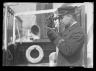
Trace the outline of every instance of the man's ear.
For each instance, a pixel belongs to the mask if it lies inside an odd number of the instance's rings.
[[[75,21],[72,17],[71,20],[71,22],[74,22]]]

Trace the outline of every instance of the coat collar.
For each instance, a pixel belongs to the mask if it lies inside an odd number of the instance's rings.
[[[77,23],[73,24],[72,26],[68,27],[68,31],[69,29],[70,31],[76,27],[80,25]],[[67,29],[66,28],[66,30],[67,30]]]
[[[62,35],[66,35],[71,31],[78,26],[80,25],[77,23],[75,24],[74,24],[66,29],[64,31],[62,34]]]
[[[72,25],[70,25],[70,27],[75,24],[77,23],[76,20],[75,23],[74,21]]]

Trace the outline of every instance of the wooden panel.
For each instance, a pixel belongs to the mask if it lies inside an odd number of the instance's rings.
[[[50,53],[55,52],[57,51],[53,50],[49,49],[50,50],[44,50],[44,55],[49,57]]]
[[[83,5],[80,7],[82,8],[81,13],[81,25],[85,33],[85,6]]]

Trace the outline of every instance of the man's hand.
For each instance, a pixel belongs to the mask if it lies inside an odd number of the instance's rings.
[[[56,37],[59,35],[58,32],[54,31],[56,29],[49,29],[48,27],[47,32],[48,30],[48,34],[51,33],[52,33],[53,36]]]
[[[48,27],[47,32],[48,38],[53,42],[57,37],[58,36],[60,35],[52,29],[49,29]]]

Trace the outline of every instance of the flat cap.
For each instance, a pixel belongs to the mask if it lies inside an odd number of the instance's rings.
[[[58,15],[62,15],[69,14],[75,14],[75,9],[78,7],[67,6],[63,7],[65,6],[62,6],[57,9],[58,11]]]

